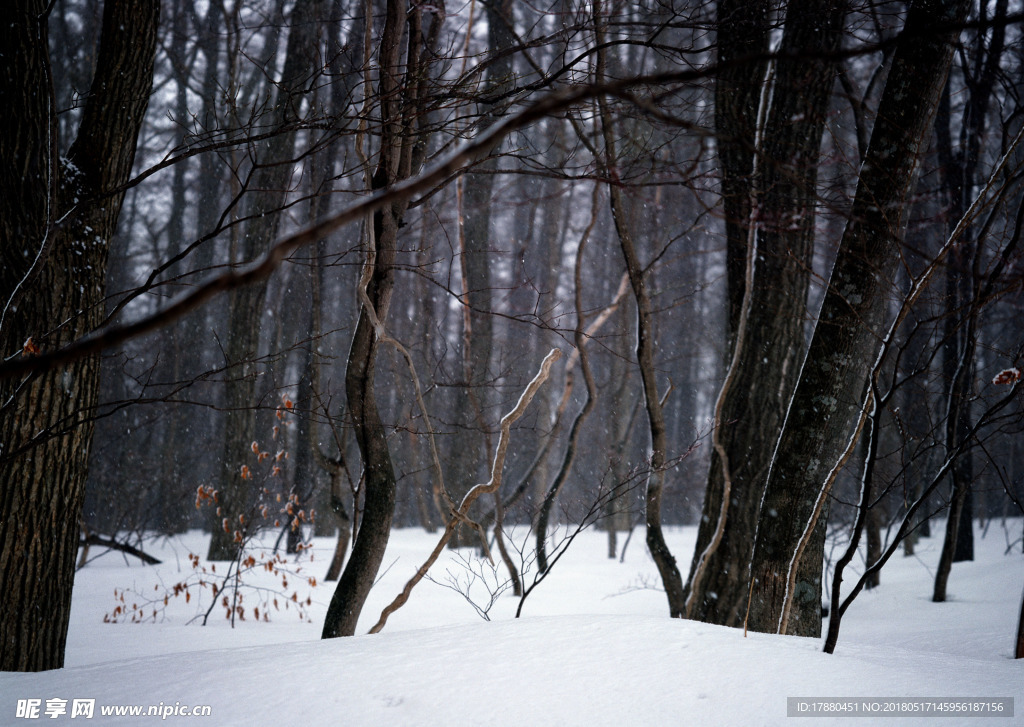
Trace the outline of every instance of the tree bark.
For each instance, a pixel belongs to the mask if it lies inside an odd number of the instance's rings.
[[[814,60],[838,49],[846,4],[832,0],[799,0],[788,7],[781,52],[786,57],[806,53],[811,57],[779,61],[769,81],[760,65],[761,77],[728,78],[725,92],[737,84],[754,84],[773,98],[761,131],[752,126],[747,105],[737,110],[728,99],[727,113],[716,113],[718,142],[723,160],[723,202],[727,214],[749,214],[756,231],[751,233],[748,221],[726,219],[730,246],[742,231],[743,263],[751,256],[751,283],[745,292],[746,308],[734,322],[734,288],[730,287],[728,336],[734,356],[719,396],[707,486],[697,544],[687,585],[687,616],[694,619],[733,626],[742,624],[747,598],[747,575],[764,485],[805,348],[806,301],[812,267],[820,144],[838,63],[831,60]],[[745,36],[742,28],[734,30],[734,22],[762,29],[768,20],[719,13],[720,35],[728,45]],[[757,168],[742,177],[729,168],[741,159]],[[746,149],[762,136],[764,140],[756,155],[746,156]],[[749,199],[744,207],[730,197],[741,193]],[[722,50],[727,59],[741,49]],[[757,103],[749,87],[747,104]]]
[[[1024,595],[1022,597],[1020,612],[1017,631],[1017,635],[1015,649],[1015,659],[1024,659]]]
[[[715,81],[715,123],[718,156],[720,163],[721,191],[726,233],[727,313],[728,351],[733,348],[733,340],[738,327],[746,283],[746,265],[751,215],[751,188],[755,174],[754,163],[758,113],[768,62],[766,57],[769,45],[770,5],[764,0],[721,0],[717,12],[717,61],[723,67]]]
[[[965,19],[969,4],[964,0],[929,0],[912,5],[896,48],[862,170],[850,220],[842,240],[825,299],[767,481],[752,559],[749,607],[746,623],[753,630],[790,634],[791,623],[806,634],[806,622],[820,624],[820,583],[796,578],[803,558],[820,570],[821,547],[807,546],[825,505],[835,475],[850,452],[856,434],[854,423],[859,421],[866,377],[878,352],[885,329],[889,290],[894,287],[909,194],[916,177],[917,163],[941,97],[957,33],[954,28]]]
[[[463,177],[462,206],[462,251],[464,311],[463,362],[464,387],[458,390],[456,403],[458,431],[452,456],[453,471],[447,478],[453,499],[458,502],[480,478],[485,469],[491,437],[484,429],[484,412],[490,409],[487,393],[493,337],[490,269],[492,265],[491,216],[491,197],[498,167],[498,157],[492,155],[477,166],[480,174]],[[502,95],[514,88],[513,67],[514,55],[508,51],[516,41],[512,31],[513,7],[511,0],[493,0],[485,4],[488,32],[489,64],[484,94]],[[480,126],[485,129],[501,118],[507,104],[484,104]],[[469,528],[459,525],[450,543],[451,547],[470,546],[476,541],[476,534]],[[498,150],[499,142],[488,153]]]
[[[0,35],[4,66],[0,73],[0,94],[8,108],[0,119],[0,303],[0,345],[5,359],[21,351],[53,349],[95,329],[104,318],[104,285],[109,241],[115,232],[124,192],[114,191],[128,180],[152,82],[159,2],[110,0],[105,4],[98,64],[75,140],[63,161],[56,146],[57,110],[54,103],[48,51],[46,1],[18,0],[9,5]],[[79,522],[92,435],[91,415],[98,402],[99,360],[96,356],[0,384],[0,513],[0,670],[34,671],[60,667],[63,662],[79,533]]]
[[[951,114],[950,88],[947,84],[936,122],[936,134],[943,192],[949,209],[949,220],[959,221],[970,204],[977,182],[978,167],[989,108],[1005,44],[1005,23],[995,22],[986,48],[987,33],[976,32],[973,69],[965,61],[962,71],[968,81],[965,85],[966,98],[959,126],[959,147],[954,151],[951,137],[956,125]],[[965,231],[963,244],[951,250],[946,275],[946,313],[943,350],[943,373],[949,383],[946,428],[946,451],[952,451],[970,428],[972,391],[979,310],[976,303],[979,283],[978,265],[981,252],[973,224]],[[969,448],[957,461],[951,471],[951,496],[944,543],[936,573],[932,601],[944,602],[952,563],[973,559],[973,496],[974,466],[972,453]],[[999,0],[995,7],[995,21],[1004,20],[1007,12],[1007,0]]]

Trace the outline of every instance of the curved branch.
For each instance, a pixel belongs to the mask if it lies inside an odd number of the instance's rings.
[[[425,576],[447,545],[459,523],[467,519],[467,514],[472,504],[480,495],[497,492],[500,487],[503,467],[512,424],[521,417],[541,386],[548,377],[552,364],[561,357],[561,351],[553,348],[544,359],[538,372],[527,386],[513,410],[504,416],[501,421],[499,438],[493,458],[490,478],[487,483],[479,484],[470,489],[463,499],[453,517],[448,520],[444,532],[430,555],[406,584],[401,593],[383,610],[377,623],[371,628],[369,633],[377,633],[382,630],[389,616],[405,604],[414,588]]]

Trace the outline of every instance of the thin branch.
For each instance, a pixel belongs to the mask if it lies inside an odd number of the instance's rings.
[[[406,584],[401,593],[383,610],[377,623],[371,628],[369,633],[377,633],[382,630],[389,616],[405,604],[414,588],[425,576],[447,545],[460,521],[466,520],[469,509],[475,500],[481,495],[496,492],[500,487],[503,467],[512,424],[521,417],[543,383],[549,377],[551,365],[561,357],[561,351],[553,348],[544,359],[537,374],[527,386],[513,410],[506,414],[501,421],[499,438],[492,463],[490,478],[488,482],[474,486],[464,497],[457,510],[447,522],[444,532],[430,555]]]

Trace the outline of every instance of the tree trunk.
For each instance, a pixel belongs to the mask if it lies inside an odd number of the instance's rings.
[[[670,616],[674,618],[682,616],[684,607],[682,578],[675,558],[668,547],[662,527],[662,507],[668,443],[664,414],[656,379],[653,308],[648,287],[648,268],[641,263],[628,221],[628,212],[620,184],[608,184],[610,212],[637,308],[637,341],[635,351],[642,384],[650,437],[650,467],[645,490],[645,509],[646,543],[657,568],[666,592]],[[608,180],[620,179],[619,158],[615,143],[616,133],[606,97],[598,96],[598,103],[605,154],[602,171]],[[604,40],[604,23],[599,4],[594,2],[594,13],[598,49],[602,48]],[[604,51],[599,49],[595,76],[598,83],[604,82]]]
[[[8,108],[0,119],[0,306],[0,343],[4,359],[22,350],[56,348],[93,330],[104,317],[104,283],[109,241],[115,232],[124,192],[113,192],[128,180],[152,83],[159,5],[157,1],[107,0],[97,66],[76,139],[62,164],[55,147],[57,119],[50,78],[45,1],[20,0],[10,3],[0,34],[0,52],[5,60],[0,76],[0,95]],[[98,402],[99,359],[95,357],[0,384],[0,511],[7,514],[0,524],[0,670],[31,671],[60,668],[63,664],[82,502],[93,428],[89,419]],[[60,228],[51,226],[56,218],[64,218]]]
[[[889,291],[894,284],[907,208],[907,197],[915,180],[919,155],[927,137],[949,68],[957,28],[966,16],[968,4],[965,0],[930,0],[912,5],[896,48],[862,170],[849,223],[842,240],[826,296],[767,481],[752,561],[750,603],[746,624],[753,630],[790,634],[790,622],[820,624],[820,585],[796,577],[801,560],[820,565],[822,549],[807,546],[811,533],[817,525],[835,476],[851,450],[860,418],[865,381],[885,333]]]
[[[628,503],[628,467],[625,459],[634,417],[630,412],[636,410],[629,400],[634,385],[626,365],[628,355],[624,345],[621,352],[617,351],[611,362],[611,381],[618,381],[610,398],[609,409],[614,415],[610,428],[607,451],[611,467],[611,480],[612,495],[609,499],[604,512],[604,524],[608,532],[607,553],[609,559],[618,558],[617,532],[630,530],[631,516]],[[622,322],[622,334],[629,330],[625,312],[615,314]],[[626,337],[622,335],[617,338],[617,343]]]
[[[873,506],[869,506],[865,523],[866,547],[866,567],[869,568],[877,562],[882,553],[880,502]],[[876,572],[869,576],[865,584],[866,589],[877,588],[880,584],[880,573]]]
[[[974,491],[973,487],[967,487],[959,521],[958,534],[953,555],[953,562],[973,561],[974,555],[973,517],[974,513]]]
[[[743,238],[744,262],[750,254],[751,280],[742,317],[733,322],[734,292],[731,286],[729,339],[734,347],[733,359],[719,396],[708,481],[696,548],[687,585],[687,617],[736,627],[742,622],[747,600],[748,570],[764,484],[805,348],[806,302],[812,264],[819,150],[837,65],[835,61],[803,59],[777,62],[773,82],[762,77],[729,79],[725,91],[737,84],[755,84],[773,99],[762,131],[749,127],[750,108],[729,106],[715,117],[723,171],[723,192],[737,196],[742,188],[749,201],[744,208],[725,196],[726,212],[752,214],[757,238]],[[845,5],[831,0],[801,0],[789,4],[781,51],[785,55],[827,54],[838,48]],[[761,29],[768,21],[734,14],[721,15],[719,34],[730,44],[745,36],[741,29],[734,31],[733,21]],[[730,243],[741,232],[749,234],[748,222],[726,219]],[[728,168],[740,160],[757,166],[752,175]],[[765,141],[756,158],[742,153],[763,135]],[[748,104],[757,102],[748,88]],[[727,58],[742,49],[730,49]]]
[[[768,62],[766,58],[769,43],[770,11],[769,3],[764,0],[721,0],[717,12],[717,59],[722,68],[715,81],[715,124],[726,234],[727,310],[727,351],[732,349],[739,322],[746,285],[746,266],[751,216],[751,186],[754,180],[755,141],[759,108]],[[761,56],[748,60],[743,60],[749,56]]]
[[[260,439],[256,426],[256,378],[258,373],[255,361],[260,338],[260,324],[267,287],[266,281],[231,291],[229,298],[225,356],[234,373],[225,392],[227,413],[224,430],[219,498],[222,519],[230,523],[238,522],[238,515],[247,515],[254,498],[249,483],[240,473],[240,468],[251,459],[251,443]],[[255,157],[260,167],[254,174],[253,191],[246,215],[252,218],[239,244],[240,259],[231,262],[249,262],[263,252],[277,236],[281,219],[279,212],[287,196],[297,132],[293,128],[272,137]],[[272,110],[265,122],[272,128],[283,128],[285,124],[298,118],[303,89],[318,69],[319,57],[315,40],[318,21],[325,16],[326,0],[296,3],[291,14],[285,61]],[[219,518],[213,525],[207,559],[212,560],[232,560],[237,556],[239,544],[232,527],[221,527]]]
[[[1005,45],[1005,22],[1008,0],[997,0],[991,33],[979,32],[974,34],[973,67],[965,62],[961,70],[966,78],[963,114],[958,125],[952,118],[949,86],[945,90],[936,123],[937,148],[942,170],[941,180],[950,218],[956,225],[970,204],[975,191],[982,141]],[[946,441],[946,451],[954,450],[970,428],[972,391],[979,311],[977,301],[979,242],[972,224],[965,232],[963,242],[951,251],[946,279],[946,314],[943,351],[943,372],[949,384]],[[974,466],[972,453],[969,448],[957,460],[951,472],[952,492],[946,537],[936,574],[933,601],[944,601],[952,563],[973,559],[973,500]],[[954,152],[951,136],[958,126],[959,146]]]
[[[353,635],[363,606],[379,570],[389,538],[395,502],[395,476],[374,389],[374,377],[380,330],[387,315],[394,282],[394,268],[399,232],[407,202],[390,204],[373,215],[366,266],[365,291],[347,363],[345,382],[350,413],[363,465],[364,505],[352,551],[329,606],[321,638]],[[381,71],[378,95],[381,100],[382,133],[379,160],[371,182],[374,190],[383,189],[411,176],[421,163],[424,143],[419,125],[425,101],[425,83],[443,18],[443,8],[418,5],[407,12],[406,0],[389,0],[379,48],[378,65]],[[408,17],[408,62],[401,64],[403,28]],[[428,32],[422,32],[423,10],[434,13]]]
[[[491,157],[476,165],[481,174],[463,177],[462,212],[464,324],[463,337],[463,373],[465,387],[458,389],[456,401],[458,430],[452,455],[453,471],[447,478],[453,499],[457,502],[477,483],[483,481],[490,449],[490,437],[484,429],[484,412],[490,409],[487,393],[493,337],[490,269],[492,265],[491,240],[491,197],[499,158]],[[508,52],[516,41],[512,31],[513,7],[511,0],[498,0],[485,4],[488,32],[487,37],[490,57],[484,95],[500,95],[514,88],[513,67],[514,54]],[[478,538],[471,528],[459,525],[449,544],[453,548],[473,545]],[[481,130],[499,120],[508,104],[484,105]]]
[[[1015,659],[1024,659],[1024,596],[1022,596],[1020,612],[1017,631],[1017,636],[1015,648]]]
[[[597,205],[598,197],[595,192],[590,221],[577,247],[574,269],[574,296],[576,319],[574,334],[574,343],[586,389],[586,397],[570,428],[567,446],[559,469],[540,506],[535,530],[537,566],[539,573],[544,574],[549,568],[546,545],[548,524],[560,491],[569,478],[575,461],[581,432],[596,403],[597,391],[586,346],[585,315],[583,304],[583,255],[597,219]],[[566,391],[572,391],[575,370],[566,370]]]
[[[331,601],[322,634],[323,638],[353,635],[363,605],[382,561],[389,537],[395,502],[395,476],[386,439],[386,433],[377,408],[374,390],[374,377],[378,339],[365,309],[360,315],[349,356],[346,374],[346,392],[357,441],[364,468],[364,504],[357,537],[347,566],[343,572]],[[376,260],[373,276],[367,293],[378,315],[386,315],[394,278],[393,264],[398,221],[391,210],[376,214],[374,226],[379,228]]]

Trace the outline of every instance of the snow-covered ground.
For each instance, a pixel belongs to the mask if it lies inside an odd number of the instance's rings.
[[[334,584],[308,585],[307,577],[323,578],[334,543],[315,540],[312,563],[307,556],[282,589],[280,576],[264,573],[249,582],[271,591],[243,590],[247,619],[231,628],[222,607],[215,608],[206,627],[188,623],[209,600],[209,593],[161,599],[175,584],[198,576],[188,554],[206,552],[202,535],[148,542],[146,548],[165,563],[149,568],[110,552],[77,574],[65,669],[37,674],[0,674],[0,725],[87,721],[85,715],[72,718],[76,700],[93,700],[93,724],[148,724],[165,721],[225,725],[731,725],[850,723],[850,718],[787,717],[788,698],[829,699],[856,698],[855,707],[885,709],[896,698],[963,700],[1015,699],[1014,715],[979,719],[944,711],[938,724],[1024,724],[1024,660],[1011,659],[1024,578],[1020,543],[1006,555],[1007,542],[1021,538],[1022,522],[992,523],[986,537],[976,541],[976,561],[954,566],[947,604],[929,602],[940,538],[922,541],[914,558],[895,557],[882,573],[882,588],[862,594],[847,613],[835,655],[822,654],[820,640],[765,635],[671,619],[641,532],[634,536],[623,563],[607,559],[604,533],[585,531],[526,600],[520,620],[513,619],[518,600],[507,591],[498,598],[486,623],[461,594],[436,582],[422,581],[406,606],[393,615],[382,633],[320,642],[319,634]],[[410,530],[394,532],[380,579],[364,610],[359,632],[366,632],[433,546],[434,536]],[[114,594],[126,589],[125,606],[155,598],[158,616],[143,624],[103,622],[121,601]],[[465,583],[474,564],[445,555],[431,573],[442,584],[448,572]],[[684,571],[692,555],[695,529],[670,530],[670,542]],[[157,716],[102,716],[103,707],[156,706]],[[852,724],[934,724],[934,717],[869,718]],[[282,603],[292,594],[311,600],[306,623]],[[474,601],[484,606],[489,597],[482,578],[470,590]],[[271,609],[270,623],[253,623],[253,608]],[[209,706],[209,717],[179,716],[198,706]],[[46,709],[60,706],[66,713],[49,718]]]

